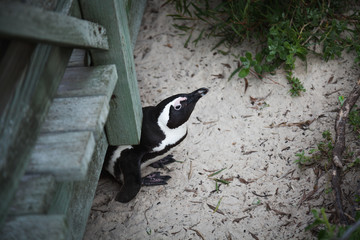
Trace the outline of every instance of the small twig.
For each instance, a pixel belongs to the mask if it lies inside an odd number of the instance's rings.
[[[249,69],[252,74],[257,78],[260,80],[262,80],[262,78],[267,79],[274,83],[274,84],[279,85],[283,87],[285,87],[284,85],[278,82],[277,82],[274,80],[268,77],[264,77],[264,75],[258,73],[251,69]]]
[[[342,88],[339,89],[329,93],[327,93],[323,96],[328,97],[333,94],[343,90]]]
[[[192,228],[189,228],[189,230],[191,230],[195,232],[201,239],[205,240],[205,239],[201,233],[197,230]]]
[[[232,222],[235,223],[233,222],[238,223],[242,220],[248,217],[249,216],[245,216],[243,217],[234,219]]]
[[[270,210],[275,212],[277,214],[283,216],[287,216],[289,219],[291,216],[291,214],[290,213],[286,213],[276,209],[270,207],[269,203],[266,203],[266,209],[270,211]]]
[[[147,215],[146,214],[148,210],[149,210],[154,206],[151,206],[145,210],[144,213],[145,218],[147,222],[147,225],[149,225],[149,220],[148,222]]]
[[[98,211],[102,213],[105,213],[109,211],[106,209],[102,209],[93,207],[93,208],[90,209],[93,211]]]
[[[317,25],[319,26],[315,28],[312,32],[308,39],[306,39],[304,43],[301,45],[305,46],[305,45],[315,34],[320,28],[325,19],[322,19],[319,25]]]
[[[256,196],[261,197],[266,197],[264,198],[271,196],[273,195],[271,194],[266,194],[266,193],[263,195],[258,194],[254,191],[251,192]]]
[[[304,193],[302,198],[299,202],[299,203],[298,207],[299,209],[302,204],[304,202],[311,199],[314,194],[319,190],[318,184],[318,180],[320,179],[317,178],[313,187],[313,190],[309,192],[306,194],[304,189]]]
[[[259,240],[259,238],[253,233],[249,231],[249,233],[255,240]]]
[[[214,211],[214,213],[218,213],[224,215],[225,215],[224,212],[222,212],[219,208],[218,210],[218,206],[216,207],[215,207],[209,204],[207,204],[210,209]],[[218,203],[219,205],[219,202]]]
[[[290,174],[293,174],[295,170],[295,169],[291,170],[290,170],[280,178],[279,179],[279,180],[284,178]]]
[[[190,180],[192,176],[192,161],[190,161],[190,169],[188,175],[188,180]]]
[[[254,209],[262,205],[263,205],[263,203],[259,203],[261,204],[254,205],[247,208],[242,211],[245,212],[246,212]]]

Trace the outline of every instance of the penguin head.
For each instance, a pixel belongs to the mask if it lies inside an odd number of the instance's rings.
[[[191,93],[185,94],[178,94],[170,97],[164,100],[157,105],[160,113],[158,120],[158,124],[161,125],[166,126],[171,129],[174,129],[182,125],[187,122],[192,112],[193,111],[198,100],[208,92],[208,88],[201,88]]]

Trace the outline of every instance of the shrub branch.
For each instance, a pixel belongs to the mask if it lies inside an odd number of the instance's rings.
[[[360,96],[360,78],[352,91],[344,102],[337,116],[335,123],[335,132],[336,134],[334,147],[333,152],[333,169],[331,183],[334,191],[335,197],[335,208],[339,219],[341,224],[348,224],[346,216],[344,212],[342,201],[341,182],[341,175],[343,166],[342,163],[343,153],[345,149],[345,125],[348,118],[351,110]]]

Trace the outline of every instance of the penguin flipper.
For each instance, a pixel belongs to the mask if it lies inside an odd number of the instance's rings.
[[[145,186],[151,186],[162,185],[166,185],[168,180],[171,178],[170,176],[166,175],[160,175],[160,172],[154,172],[142,178],[142,184]]]
[[[170,154],[163,158],[149,165],[154,168],[164,168],[165,165],[172,163],[176,161],[173,157],[174,156]]]
[[[141,158],[145,155],[134,150],[130,150],[127,154],[120,162],[120,168],[122,172],[124,178],[123,185],[120,190],[115,199],[117,201],[122,203],[126,203],[133,199],[137,194],[140,190],[142,183],[140,166]]]

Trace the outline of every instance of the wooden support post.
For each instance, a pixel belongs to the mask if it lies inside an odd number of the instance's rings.
[[[141,24],[142,18],[146,5],[147,0],[135,0],[137,1],[128,0],[127,3],[128,5],[127,9],[129,9],[128,15],[129,29],[132,46],[133,50],[134,48],[136,43],[137,37]]]
[[[90,1],[84,0],[80,0],[80,5],[84,19],[98,23],[106,28],[109,44],[109,51],[92,50],[91,52],[94,65],[114,64],[116,65],[118,77],[118,82],[115,88],[110,105],[110,111],[106,126],[107,137],[110,145],[135,144],[139,142],[141,133],[142,111],[135,70],[132,47],[130,39],[128,20],[125,5],[125,1],[121,0],[106,0],[108,1],[96,0]]]

